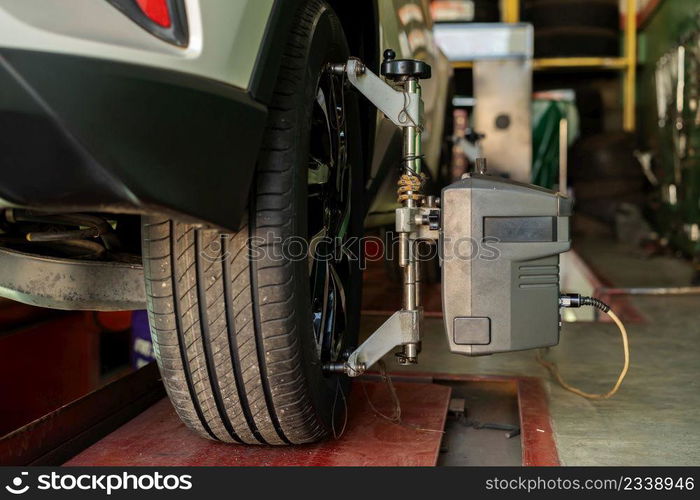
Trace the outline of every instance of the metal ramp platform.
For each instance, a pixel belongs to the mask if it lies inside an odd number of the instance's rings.
[[[384,383],[369,381],[360,381],[354,384],[349,403],[350,410],[345,431],[340,439],[293,447],[247,446],[224,444],[200,438],[182,424],[168,400],[164,399],[64,464],[70,466],[397,466],[433,466],[437,463],[452,389],[444,385],[420,383],[396,383],[395,387],[401,403],[403,425],[397,425],[378,416],[369,406],[368,397],[379,412],[391,415],[393,407]]]
[[[376,415],[369,402],[380,412],[391,416],[394,406],[388,388],[377,374],[369,374],[356,381],[350,396],[347,428],[340,439],[293,447],[240,446],[218,443],[198,437],[181,423],[167,399],[155,364],[150,364],[54,411],[0,438],[0,465],[188,466],[412,466],[505,464],[510,465],[548,466],[560,465],[545,392],[540,379],[528,377],[455,375],[434,373],[396,373],[391,376],[400,401],[403,426]],[[466,420],[519,427],[520,435],[508,440],[500,430],[476,430],[474,426],[462,425]],[[460,399],[465,410],[462,420],[456,419],[450,407]]]

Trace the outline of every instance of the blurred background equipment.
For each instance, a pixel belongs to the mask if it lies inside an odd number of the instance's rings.
[[[682,23],[675,25],[669,39],[658,40],[666,34],[660,26],[650,25],[648,42],[650,57],[646,64],[645,79],[640,83],[650,92],[652,85],[654,90],[657,129],[654,134],[648,129],[647,144],[653,148],[650,160],[653,170],[653,175],[658,184],[650,213],[663,238],[686,255],[692,256],[697,266],[700,256],[700,5],[692,9],[688,4],[687,9],[690,16]],[[661,42],[668,47],[663,53],[659,53]],[[646,114],[651,115],[652,110],[650,105]]]
[[[484,136],[479,139],[479,153],[488,158],[490,172],[524,182],[529,182],[531,177],[532,147],[531,104],[532,84],[532,26],[525,24],[493,23],[451,23],[437,24],[434,29],[437,42],[451,61],[471,61],[473,65],[473,106],[471,129]],[[453,104],[459,105],[461,100],[457,97]]]
[[[500,2],[496,0],[433,0],[431,4],[431,11],[434,22],[438,23],[461,22],[472,22],[476,23],[497,22],[501,20],[501,13]]]

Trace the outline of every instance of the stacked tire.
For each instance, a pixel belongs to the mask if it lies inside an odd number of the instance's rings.
[[[499,0],[474,0],[474,17],[473,22],[500,22],[500,4]]]
[[[635,145],[634,135],[628,133],[620,132],[594,135],[579,140],[572,149],[569,174],[576,201],[576,212],[609,224],[614,222],[616,212],[621,203],[625,203],[641,207],[645,199],[647,183],[642,169],[634,155]]]
[[[620,18],[618,0],[523,0],[522,20],[533,24],[535,31],[535,57],[543,58],[560,57],[614,57],[620,54]]]

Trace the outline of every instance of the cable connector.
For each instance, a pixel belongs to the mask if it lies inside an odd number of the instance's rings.
[[[561,294],[559,297],[559,307],[576,308],[581,307],[581,302],[582,296],[579,294],[570,293],[568,294]]]
[[[598,299],[593,297],[582,296],[579,294],[572,293],[568,294],[561,294],[559,298],[559,307],[576,308],[584,306],[592,306],[606,313],[610,310],[610,306]]]

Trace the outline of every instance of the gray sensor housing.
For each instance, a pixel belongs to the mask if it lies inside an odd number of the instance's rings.
[[[570,249],[569,219],[572,208],[572,200],[553,191],[488,175],[467,174],[461,180],[443,188],[441,201],[442,231],[440,236],[442,272],[442,296],[445,327],[451,352],[467,355],[480,355],[529,349],[555,345],[559,342],[559,254]]]

